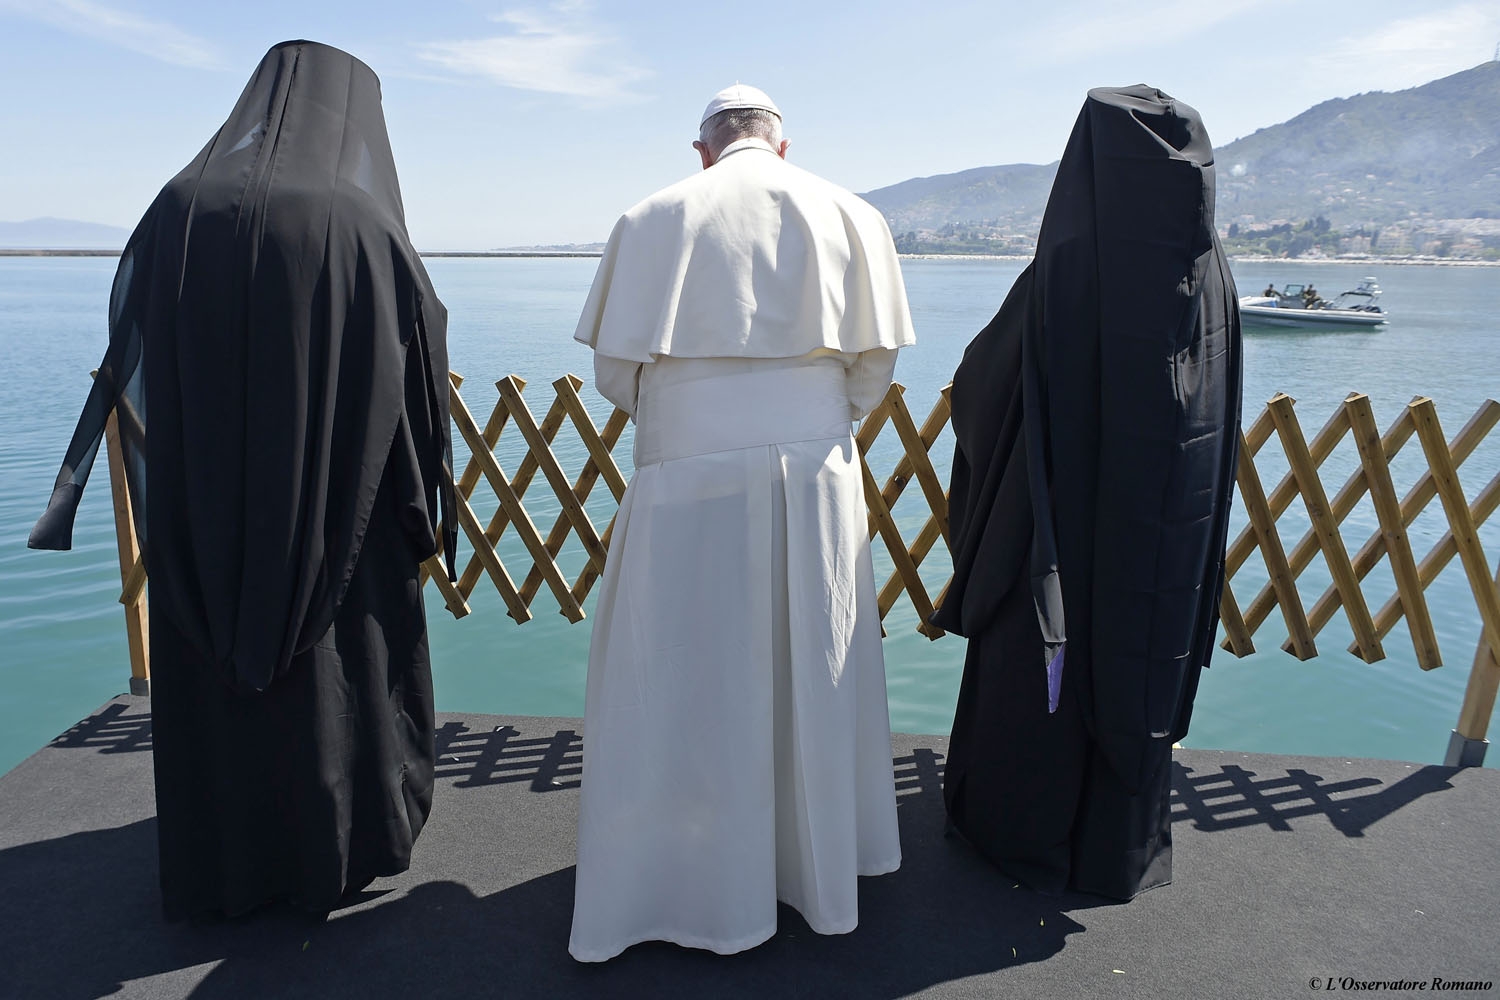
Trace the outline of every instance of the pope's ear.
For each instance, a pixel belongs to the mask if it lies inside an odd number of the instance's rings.
[[[790,139],[783,139],[775,150],[781,158],[785,159],[790,145]]]
[[[708,148],[705,143],[699,140],[695,140],[692,144],[693,148],[698,151],[702,165],[702,169],[707,170],[713,163]]]

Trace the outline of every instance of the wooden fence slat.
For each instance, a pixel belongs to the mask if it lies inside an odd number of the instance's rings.
[[[1500,660],[1495,652],[1500,643],[1500,637],[1487,632],[1478,643],[1456,729],[1461,736],[1474,740],[1484,740],[1495,707],[1497,692],[1500,688]],[[1495,585],[1500,588],[1500,577],[1496,577]]]
[[[571,621],[583,620],[583,613],[551,559],[536,528],[493,454],[484,443],[481,435],[461,397],[455,394],[450,401],[450,411],[454,422],[480,462],[483,475],[501,503],[506,509],[520,539],[546,575],[549,586],[563,613]],[[508,401],[512,420],[521,423],[517,408]],[[482,528],[478,537],[485,539]],[[490,548],[486,539],[483,547]],[[538,431],[533,424],[532,432]]]
[[[542,436],[513,377],[495,383],[512,414],[512,418],[538,460],[544,475],[572,524],[574,532],[588,556],[602,571],[607,554],[592,523],[571,489],[571,485],[549,445]],[[552,566],[552,557],[534,552],[533,557]],[[544,574],[547,566],[541,566]]]
[[[577,391],[583,384],[577,376],[569,375],[554,384],[565,409],[590,456],[582,478],[587,477],[590,488],[595,479],[602,475],[617,503],[622,500],[628,484],[613,458],[612,451],[629,422],[629,414],[617,407],[612,410],[602,435],[595,427]]]
[[[892,398],[903,391],[903,387],[893,382],[879,404],[864,418],[855,434],[855,442],[861,454],[865,454],[877,438],[890,416]]]
[[[1368,488],[1362,468],[1356,468],[1330,502],[1334,520],[1339,525],[1353,511]],[[1293,547],[1288,557],[1288,563],[1294,576],[1299,577],[1321,550],[1317,529],[1310,527]],[[1273,589],[1268,585],[1263,587],[1253,600],[1245,615],[1247,626],[1253,633],[1264,622],[1276,605],[1277,598]],[[1336,585],[1328,588],[1332,603],[1318,601],[1308,614],[1309,626],[1314,635],[1321,631],[1341,604],[1342,599]],[[1404,413],[1381,441],[1388,460],[1393,458],[1414,431]],[[1363,572],[1355,561],[1356,576],[1361,580],[1368,571],[1367,567]]]
[[[1389,557],[1397,589],[1396,596],[1405,611],[1419,665],[1426,671],[1441,666],[1440,651],[1415,560],[1401,515],[1400,506],[1369,398],[1361,394],[1351,397],[1345,404],[1354,432],[1354,438]],[[1376,626],[1377,637],[1383,635]]]
[[[540,464],[528,449],[517,469],[515,476],[511,478],[511,485],[517,496],[523,498]],[[510,522],[509,513],[503,505],[497,508],[485,530],[486,539],[492,546],[498,544]],[[541,426],[542,438],[550,443],[554,438],[565,418],[565,412],[559,403],[554,402]],[[463,593],[471,592],[480,569],[476,560],[472,556],[458,584]],[[493,413],[509,415],[509,410],[503,399],[498,399]],[[492,439],[486,432],[486,440],[492,453],[499,435]],[[524,388],[525,381],[518,378],[517,382]],[[528,604],[531,598],[525,597]]]
[[[524,623],[533,617],[526,602],[522,601],[516,587],[495,551],[485,539],[484,529],[465,497],[456,497],[457,516],[460,526],[468,537],[477,557],[481,562],[507,607],[509,616],[519,623]]]
[[[900,393],[894,382],[879,404],[862,421],[855,434],[856,448],[861,456],[865,456],[890,418],[892,397]],[[867,535],[872,541],[879,533],[879,524],[872,509],[867,516]],[[884,497],[884,489],[875,494]],[[895,492],[901,491],[899,486]]]
[[[1247,453],[1252,460],[1274,431],[1274,425],[1268,409],[1263,409],[1248,430],[1242,430],[1240,450],[1242,454]],[[1245,526],[1226,550],[1226,575],[1232,578],[1258,544],[1253,524]]]
[[[907,551],[912,561],[918,568],[941,536],[935,515],[930,515],[917,537]],[[877,605],[888,609],[893,607],[906,584],[899,570],[894,569],[877,594]]]
[[[1419,437],[1450,525],[1461,563],[1469,580],[1492,652],[1500,654],[1495,644],[1500,642],[1500,590],[1494,583],[1464,494],[1432,401],[1425,398],[1411,405]]]
[[[126,620],[127,647],[131,670],[130,693],[141,695],[150,694],[149,615],[147,600],[144,591],[146,576],[142,553],[135,530],[131,498],[126,474],[117,412],[112,409],[106,421],[105,442],[110,476],[118,559],[122,578],[122,593],[120,598]]]
[[[952,577],[950,573],[949,579],[944,584],[937,596],[933,602],[934,609],[940,609],[946,599],[952,581]]]
[[[440,520],[436,534],[439,545],[438,551],[420,564],[418,574],[418,586],[424,588],[429,578],[435,579],[446,605],[455,618],[462,618],[470,612],[464,595],[472,591],[472,582],[468,590],[460,592],[447,577],[447,570],[441,559],[442,540],[446,533],[444,524]],[[470,497],[479,477],[478,465],[472,453],[462,473],[454,482],[455,496]],[[497,440],[505,418],[492,412],[487,422],[484,433],[488,437],[492,430]],[[450,369],[448,377],[450,385],[450,400],[458,395],[465,377]],[[470,565],[475,563],[471,556]]]
[[[1320,479],[1293,409],[1291,397],[1280,394],[1268,404],[1286,455],[1330,574],[1343,597],[1348,619],[1362,658],[1368,663],[1384,659],[1384,650],[1375,635],[1374,625]]]
[[[1271,584],[1280,606],[1292,641],[1292,652],[1300,659],[1308,659],[1316,655],[1316,648],[1295,583],[1295,577],[1288,564],[1276,527],[1276,519],[1269,506],[1249,447],[1243,436],[1237,462],[1237,482],[1240,488],[1240,495],[1270,574]]]
[[[1348,478],[1332,501],[1335,517],[1340,523],[1352,512],[1369,488],[1369,483],[1362,463]],[[1380,440],[1380,453],[1388,467],[1415,432],[1409,410],[1403,407],[1402,413]],[[1320,630],[1342,605],[1343,597],[1337,586],[1330,585],[1309,611],[1309,620],[1315,631]],[[1380,548],[1371,554],[1368,541],[1351,560],[1356,578],[1362,581],[1375,566],[1384,550],[1383,533],[1378,529],[1372,537],[1380,540]],[[1316,536],[1309,530],[1295,546],[1290,558],[1294,571],[1300,574],[1318,550]]]
[[[504,426],[508,419],[508,412],[502,403],[498,402],[492,409],[482,433],[483,438],[489,450],[493,450],[503,431]],[[481,468],[472,452],[463,472],[456,484],[457,488],[467,497],[472,496],[472,492],[482,475]],[[464,378],[456,373],[450,373],[450,379],[455,395],[461,387]]]
[[[122,581],[122,591],[118,602],[128,607],[134,605],[141,597],[147,582],[147,576],[142,555],[137,555],[135,562]]]
[[[589,561],[584,566],[572,589],[573,596],[580,604],[585,599],[595,583],[602,576],[602,572],[593,562]],[[618,516],[618,510],[600,538],[607,551],[610,544],[613,529]]]
[[[446,607],[455,619],[460,619],[470,614],[471,610],[463,594],[459,592],[454,583],[448,579],[446,566],[443,562],[441,548],[443,532],[439,532],[439,551],[421,563],[420,573],[421,585],[425,585],[426,580],[430,578],[438,588]]]
[[[904,387],[897,386],[901,391],[888,394],[890,422],[897,427],[903,446],[903,452],[895,468],[882,487],[881,494],[887,506],[893,508],[904,490],[916,473],[913,450],[920,443],[919,451],[925,456],[930,467],[930,450],[951,416],[951,407],[946,391],[939,396],[920,429],[912,436],[910,427],[903,428],[896,418],[897,410],[905,414],[907,424],[914,423],[904,401]],[[945,502],[940,509],[943,517],[944,537],[946,541],[947,512]],[[939,482],[938,494],[945,493]],[[929,494],[929,507],[934,498]]]
[[[539,465],[529,450],[523,457],[511,482],[512,487],[518,496],[523,498]],[[504,506],[500,506],[494,513],[485,529],[485,537],[491,546],[496,546],[510,522],[509,514]],[[543,422],[541,428],[543,438],[550,443],[554,438],[565,418],[565,412],[558,403],[554,403]],[[478,559],[471,557],[459,582],[459,589],[466,594],[471,593],[481,569]],[[492,413],[492,423],[498,414],[501,427],[509,415],[509,410],[503,399],[498,399]],[[492,452],[499,439],[499,431],[492,437],[487,426],[484,437],[488,448]],[[517,380],[524,388],[524,380]],[[525,597],[528,605],[531,597]]]
[[[1420,587],[1424,590],[1432,583],[1458,552],[1451,527],[1417,566]],[[1471,507],[1471,516],[1476,526],[1483,524],[1500,505],[1500,473],[1497,473],[1480,493]],[[1393,595],[1375,616],[1375,624],[1382,637],[1392,628],[1402,615],[1403,609],[1399,595]]]
[[[1336,411],[1315,436],[1309,448],[1314,466],[1320,467],[1348,431],[1347,417],[1340,411]],[[1268,496],[1269,509],[1278,520],[1289,507],[1298,493],[1297,479],[1290,467]],[[1231,575],[1239,569],[1256,545],[1255,536],[1251,527],[1247,526],[1226,553],[1226,571]],[[1255,454],[1276,428],[1269,402],[1252,430],[1257,430],[1263,419],[1269,427],[1259,445],[1255,445]],[[1300,573],[1293,557],[1292,561],[1293,569]],[[1255,444],[1247,434],[1247,443]]]
[[[1231,589],[1230,581],[1226,579],[1223,583],[1220,601],[1220,619],[1225,631],[1225,638],[1223,647],[1239,658],[1249,655],[1255,651],[1252,635],[1245,622],[1238,604]]]
[[[569,375],[554,384],[590,454],[578,478],[571,487],[571,491],[581,505],[586,502],[601,474],[610,486],[617,503],[623,498],[625,486],[624,481],[610,453],[628,423],[629,415],[617,407],[607,421],[603,437],[599,435],[575,391],[583,383],[575,376]],[[546,550],[555,558],[565,542],[570,529],[568,515],[564,511],[559,513],[546,539]],[[540,587],[542,579],[540,570],[533,566],[521,588],[522,597],[529,602]],[[607,553],[608,537],[607,531],[600,541]],[[576,587],[571,590],[575,600],[581,601]],[[621,487],[615,492],[613,484],[617,479]],[[613,470],[615,479],[611,479],[609,470]],[[589,566],[599,570],[591,560]]]
[[[880,492],[881,501],[889,512],[914,476],[921,484],[931,512],[916,540],[906,552],[914,568],[919,566],[939,537],[949,544],[947,494],[931,465],[930,450],[951,417],[951,383],[943,388],[919,430],[904,401],[904,387],[894,382],[879,408],[879,416],[874,411],[860,428],[861,455],[866,451],[886,422],[894,425],[903,445],[903,454]],[[877,594],[877,603],[887,614],[907,585],[901,570],[895,569]],[[878,521],[873,512],[868,519],[868,531],[872,540],[881,532]],[[933,639],[945,633],[924,622],[918,629]]]
[[[876,521],[878,531],[906,585],[906,590],[918,614],[918,631],[932,639],[942,636],[943,631],[928,621],[934,610],[917,569],[901,536],[888,507],[884,503],[868,465],[862,454],[860,460],[867,502],[870,508],[871,516]],[[890,608],[881,608],[880,616],[882,621]]]
[[[1487,399],[1448,445],[1457,465],[1462,465],[1500,419],[1500,403]],[[1437,494],[1432,472],[1428,468],[1402,499],[1400,506],[1402,524],[1409,527]],[[1386,553],[1384,533],[1377,529],[1356,554],[1353,563],[1357,576],[1363,579]],[[1327,620],[1341,603],[1336,588],[1329,587],[1315,604],[1311,617],[1316,621]],[[1405,407],[1399,420],[1387,434],[1386,441],[1392,441],[1398,432],[1401,443],[1416,432],[1410,408]],[[1377,616],[1377,629],[1382,636],[1394,623],[1394,618],[1383,629]],[[1385,452],[1388,460],[1394,457],[1395,449],[1386,446]],[[1399,602],[1394,606],[1400,610]],[[1419,396],[1413,402],[1424,398]]]
[[[892,396],[892,414],[891,421],[905,450],[905,454],[897,469],[905,465],[913,469],[933,517],[937,518],[937,523],[945,543],[951,546],[945,489],[932,464],[928,450],[931,446],[931,441],[924,441],[905,403],[903,391]]]

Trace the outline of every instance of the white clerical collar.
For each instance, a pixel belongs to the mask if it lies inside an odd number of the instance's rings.
[[[715,162],[720,162],[725,158],[734,153],[749,149],[758,149],[775,154],[775,148],[763,139],[758,137],[745,137],[734,142],[724,148],[720,153]]]

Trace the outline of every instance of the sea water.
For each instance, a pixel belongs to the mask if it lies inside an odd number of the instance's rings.
[[[106,341],[107,298],[116,261],[108,258],[2,258],[0,262],[0,738],[2,772],[127,686],[129,672],[106,462],[101,454],[80,510],[72,552],[27,551],[24,540],[47,497]],[[1477,609],[1457,559],[1426,592],[1445,666],[1427,673],[1419,669],[1403,622],[1384,641],[1386,659],[1372,666],[1344,651],[1352,636],[1341,611],[1318,637],[1318,658],[1300,662],[1279,648],[1287,632],[1276,611],[1256,636],[1257,652],[1240,660],[1220,650],[1202,681],[1187,746],[1440,761],[1459,710],[1479,631]],[[1415,394],[1431,396],[1450,439],[1484,400],[1500,395],[1500,270],[1491,268],[1255,262],[1233,265],[1241,291],[1309,280],[1330,297],[1371,272],[1380,278],[1392,322],[1376,330],[1245,329],[1246,423],[1279,391],[1289,393],[1309,440],[1352,390],[1368,394],[1383,430]],[[597,262],[590,259],[431,258],[426,263],[448,309],[451,366],[465,378],[461,395],[481,427],[498,397],[494,382],[512,373],[526,380],[524,399],[540,421],[554,398],[552,383],[569,371],[591,381],[591,357],[570,335]],[[544,583],[525,625],[514,622],[488,579],[480,578],[465,618],[454,620],[430,584],[426,595],[439,711],[581,716],[590,623],[569,624]],[[1024,264],[1023,260],[910,259],[902,262],[919,343],[901,357],[896,376],[919,426],[952,374],[969,340],[991,317]],[[943,733],[950,725],[966,646],[960,637],[930,640],[916,631],[917,613],[904,593],[887,618],[885,645],[892,723],[901,732]],[[1500,469],[1499,429],[1459,472],[1470,500]],[[928,516],[920,485],[913,480],[893,512],[908,545]],[[561,510],[539,472],[524,502],[544,536]],[[1436,499],[1409,532],[1418,560],[1442,537],[1446,525]],[[576,477],[587,455],[577,435],[565,424],[553,447],[568,478]],[[1378,526],[1367,499],[1346,521],[1345,544],[1352,555]],[[1403,495],[1425,466],[1415,439],[1394,463],[1395,490]],[[901,453],[889,426],[869,456],[873,473],[883,484]],[[498,546],[507,570],[519,585],[532,563],[511,528]],[[1243,609],[1267,579],[1257,553],[1231,584]],[[1330,497],[1358,462],[1348,440],[1323,467]],[[951,568],[940,541],[920,569],[929,592],[935,596]],[[1268,492],[1287,470],[1274,437],[1257,461]],[[508,476],[519,466],[523,442],[512,425],[495,451]],[[1365,582],[1373,611],[1392,593],[1390,572],[1383,561]],[[1303,602],[1309,608],[1330,578],[1320,557],[1303,575]],[[601,534],[614,504],[601,481],[586,508]],[[1288,549],[1309,523],[1299,500],[1280,521]],[[587,556],[572,538],[558,559],[570,582],[583,569]],[[930,452],[938,475],[946,485],[953,444],[946,430]],[[1499,517],[1480,530],[1492,574],[1500,557]],[[586,385],[582,398],[601,427],[611,408]],[[482,521],[496,508],[493,496],[481,482],[474,504]],[[877,583],[891,574],[892,560],[876,542]],[[614,453],[629,476],[629,430]],[[1234,534],[1245,525],[1243,506],[1235,505]],[[472,551],[461,536],[460,562]]]

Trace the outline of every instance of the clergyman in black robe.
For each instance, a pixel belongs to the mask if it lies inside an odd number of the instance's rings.
[[[943,783],[950,825],[1006,872],[1039,891],[1073,889],[1123,900],[1171,880],[1170,767],[1172,743],[1186,733],[1201,668],[1207,667],[1216,631],[1227,523],[1238,444],[1241,354],[1236,292],[1214,228],[1213,149],[1196,111],[1150,87],[1091,90],[1061,160],[1032,262],[1018,278],[995,318],[970,344],[952,382],[952,419],[957,442],[949,499],[955,576],[934,622],[970,639]]]
[[[435,551],[440,513],[450,566],[454,548],[445,312],[409,239],[376,76],[367,66],[338,49],[302,41],[278,44],[263,58],[228,119],[198,156],[162,189],[123,249],[110,300],[110,341],[46,511],[30,535],[32,548],[69,548],[74,515],[110,410],[117,408],[137,527],[149,576],[153,738],[163,904],[168,920],[210,913],[238,914],[277,898],[320,912],[376,877],[403,872],[430,809],[434,769],[434,711],[419,563]]]

